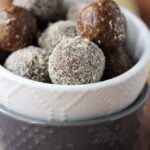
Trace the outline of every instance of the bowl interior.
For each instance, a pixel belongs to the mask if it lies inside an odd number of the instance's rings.
[[[149,42],[150,37],[148,32],[149,32],[144,23],[137,17],[131,13],[127,10],[122,8],[122,10],[125,15],[127,19],[128,27],[128,37],[126,43],[127,48],[133,59],[137,62],[130,70],[123,74],[112,79],[104,81],[91,84],[80,85],[58,85],[43,83],[35,81],[30,80],[19,76],[12,73],[0,65],[0,70],[3,74],[9,78],[13,79],[16,82],[20,82],[23,84],[27,84],[30,86],[36,85],[37,87],[49,89],[53,89],[57,88],[58,90],[63,88],[63,90],[70,90],[79,88],[84,89],[94,88],[95,85],[103,87],[104,86],[109,86],[110,84],[112,85],[117,83],[121,81],[120,80],[127,78],[130,76],[132,76],[137,73],[137,69],[141,69],[147,63],[148,55],[150,58],[150,54],[149,49],[150,49]],[[66,3],[72,4],[72,0],[65,0]]]

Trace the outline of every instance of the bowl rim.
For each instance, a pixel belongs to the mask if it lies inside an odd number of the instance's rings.
[[[87,126],[96,125],[98,124],[112,122],[128,116],[131,115],[137,111],[145,104],[147,100],[150,95],[150,86],[147,84],[146,83],[142,91],[139,95],[135,102],[128,107],[123,110],[110,115],[105,116],[87,120],[71,121],[48,121],[37,119],[36,119],[22,115],[18,113],[12,111],[1,105],[0,106],[0,113],[2,113],[2,115],[6,115],[9,118],[23,122],[25,122],[31,124],[37,124],[43,126],[48,126],[65,127],[70,127]]]
[[[150,51],[150,46],[149,42],[150,36],[148,28],[143,21],[138,18],[140,17],[138,17],[132,13],[130,11],[123,8],[122,11],[135,22],[137,26],[139,26],[140,31],[143,35],[147,41],[146,42],[145,49],[142,51],[144,51],[142,55],[136,64],[130,69],[126,72],[118,76],[111,79],[94,83],[79,85],[62,85],[46,83],[35,81],[22,77],[11,72],[1,65],[0,66],[0,71],[2,76],[2,74],[12,80],[28,86],[33,86],[37,88],[40,88],[50,90],[61,90],[65,91],[80,90],[90,90],[101,87],[107,87],[111,85],[115,85],[123,81],[125,81],[137,74],[139,71],[140,70],[144,68],[142,67],[149,63],[148,62],[150,59],[150,54],[149,49]]]

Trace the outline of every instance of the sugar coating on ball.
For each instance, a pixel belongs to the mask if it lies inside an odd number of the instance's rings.
[[[44,53],[43,49],[42,49],[35,47],[31,46],[23,49],[21,49],[11,54],[7,59],[4,66],[10,71],[14,73],[23,77],[38,81],[43,82],[47,82],[49,81],[48,70],[48,56]]]
[[[67,15],[67,19],[69,20],[76,21],[80,14],[80,13],[82,10],[84,8],[89,4],[93,2],[93,0],[81,0],[83,1],[79,0],[76,0],[76,3],[73,5],[71,5],[68,11]]]
[[[114,1],[110,0],[97,0],[97,2],[92,3],[82,10],[78,19],[78,27],[79,31],[82,36],[87,38],[91,40],[99,43],[106,47],[116,47],[120,46],[125,42],[127,35],[127,22],[125,17],[121,11],[119,7]]]
[[[59,15],[62,8],[63,0],[14,0],[14,2],[13,2],[15,5],[23,7],[30,11],[36,16],[42,20],[47,21],[52,21],[57,19]]]
[[[62,40],[55,48],[52,54],[51,56],[50,54],[48,66],[49,75],[53,83],[57,84],[76,85],[92,83],[94,83],[100,80],[103,74],[103,73],[105,66],[105,57],[101,49],[96,45],[90,41],[86,39],[84,39],[80,37],[76,37],[74,38],[70,38]]]
[[[44,32],[39,38],[38,42],[40,46],[41,47],[47,50],[49,54],[51,54],[53,50],[56,46],[58,44],[64,39],[67,37],[76,37],[78,35],[76,27],[76,24],[70,21],[59,21],[53,24],[50,24],[46,30]]]

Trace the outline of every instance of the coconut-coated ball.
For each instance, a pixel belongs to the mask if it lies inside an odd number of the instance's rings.
[[[80,37],[76,37],[74,38],[70,38],[62,40],[55,48],[52,54],[51,56],[50,54],[48,66],[49,75],[53,83],[57,84],[74,85],[86,84],[90,83],[94,83],[101,80],[105,66],[105,57],[101,49],[96,45],[87,39],[84,39]]]
[[[78,27],[79,31],[82,36],[87,38],[91,40],[99,43],[106,47],[116,47],[120,46],[125,42],[127,35],[127,24],[125,16],[124,16],[119,7],[114,1],[110,0],[97,0],[97,1],[89,5],[85,8],[83,9],[78,18]]]
[[[53,24],[50,24],[48,27],[42,34],[39,38],[38,42],[40,47],[41,47],[47,50],[49,54],[51,54],[53,50],[56,46],[62,40],[67,37],[76,37],[78,35],[76,27],[76,24],[70,21],[59,21]]]
[[[83,8],[84,8],[88,5],[94,1],[92,0],[81,0],[83,1],[79,0],[76,0],[76,3],[75,4],[70,6],[67,14],[67,19],[69,20],[76,21],[80,14]]]
[[[34,42],[37,37],[37,27],[36,20],[32,14],[23,8],[11,5],[9,5],[9,7],[4,8],[4,9],[0,7],[0,49],[2,50],[11,52],[16,50],[30,45]]]
[[[23,77],[31,79],[37,81],[43,82],[47,82],[49,81],[48,70],[48,55],[46,55],[42,49],[35,47],[31,46],[23,49],[21,49],[11,54],[7,59],[4,66],[10,71],[14,73]]]
[[[18,6],[20,6],[27,9],[28,10],[32,12],[35,16],[44,21],[54,21],[59,18],[58,17],[60,14],[62,8],[63,0],[14,0],[14,2],[13,3]]]

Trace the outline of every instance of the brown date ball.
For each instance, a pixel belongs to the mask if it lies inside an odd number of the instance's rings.
[[[0,49],[11,52],[29,45],[33,43],[36,38],[37,32],[36,20],[32,15],[31,13],[30,13],[26,10],[20,7],[14,6],[10,4],[4,7],[1,7],[2,6],[0,2],[0,4],[0,43]]]
[[[126,18],[125,18],[117,4],[115,2],[111,0],[97,0],[97,2],[92,3],[82,10],[78,19],[78,27],[79,31],[82,36],[87,38],[104,46],[105,47],[117,47],[121,45],[125,42],[127,35],[127,23]]]
[[[87,39],[84,39],[80,37],[77,37],[73,38],[67,38],[63,40],[57,45],[52,53],[49,58],[48,68],[49,74],[50,77],[52,82],[56,84],[75,85],[94,83],[100,81],[105,67],[105,57],[101,49],[96,45],[92,42]]]
[[[127,50],[127,49],[122,46],[117,48],[116,48],[113,50],[112,50],[104,51],[104,53],[106,57],[106,65],[103,77],[103,80],[105,80],[113,78],[122,74],[129,70],[129,69],[133,67],[134,63],[134,62],[130,56]],[[111,53],[109,52],[111,51]]]
[[[43,21],[56,21],[59,17],[61,14],[63,7],[63,0],[14,0],[14,2],[13,3],[18,6],[22,6],[21,7],[25,8],[31,12],[38,18]]]

